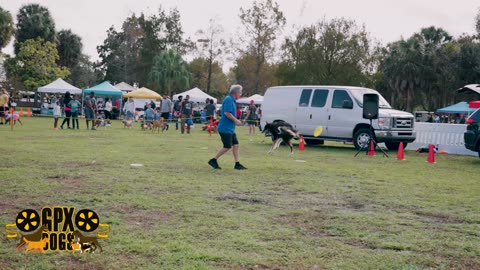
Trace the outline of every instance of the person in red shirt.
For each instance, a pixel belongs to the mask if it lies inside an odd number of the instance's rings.
[[[237,119],[241,119],[242,113],[238,105],[238,103],[235,105],[237,106],[236,113],[236,117]]]

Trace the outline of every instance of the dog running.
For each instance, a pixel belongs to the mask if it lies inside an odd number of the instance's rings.
[[[263,129],[263,133],[267,135],[271,135],[272,139],[272,146],[268,153],[272,154],[274,150],[279,148],[280,144],[283,142],[287,144],[290,148],[290,155],[293,156],[293,148],[292,139],[299,139],[300,136],[298,130],[294,129],[292,125],[284,121],[275,121],[272,123],[267,123]]]

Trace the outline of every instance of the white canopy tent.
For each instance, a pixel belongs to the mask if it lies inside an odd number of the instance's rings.
[[[190,96],[190,101],[192,102],[196,102],[205,103],[205,102],[207,98],[215,100],[214,101],[214,103],[217,103],[217,99],[209,95],[198,88],[193,88],[193,89],[186,91],[182,93],[177,94],[173,96],[173,101],[179,100],[178,99],[179,96],[183,96],[185,98],[186,94]]]
[[[70,92],[70,94],[75,94],[73,95],[82,94],[82,90],[76,87],[71,85],[60,78],[58,78],[58,79],[51,83],[42,87],[38,88],[38,92],[45,93],[61,94],[65,94],[66,92]]]
[[[237,103],[242,104],[250,104],[251,100],[253,100],[255,105],[261,105],[263,102],[264,97],[260,95],[256,94],[249,97],[237,99]]]
[[[115,84],[114,87],[120,90],[125,93],[129,93],[130,92],[136,90],[136,88],[124,82],[120,82],[122,83]]]

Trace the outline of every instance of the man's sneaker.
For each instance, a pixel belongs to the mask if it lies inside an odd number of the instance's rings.
[[[217,160],[213,158],[212,159],[208,161],[208,164],[214,169],[221,169],[221,168],[218,164]]]
[[[92,127],[91,130],[96,130],[96,128]]]
[[[238,162],[237,162],[234,167],[235,170],[246,170],[247,168],[242,165]]]

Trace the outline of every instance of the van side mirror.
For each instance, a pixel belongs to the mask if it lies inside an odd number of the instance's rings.
[[[350,100],[345,100],[344,99],[342,108],[345,109],[353,109],[353,102]]]

